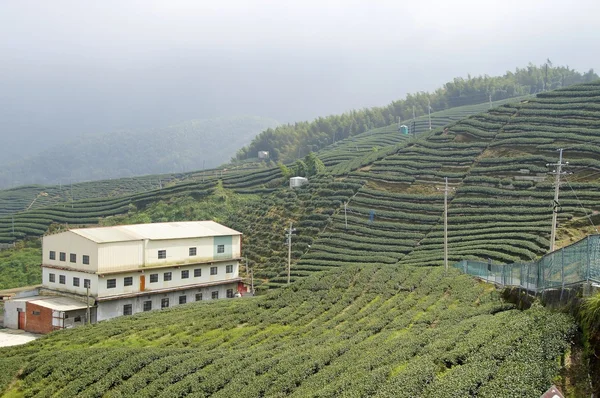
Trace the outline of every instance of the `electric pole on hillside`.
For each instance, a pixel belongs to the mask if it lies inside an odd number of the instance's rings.
[[[492,95],[490,92],[489,97],[489,109],[492,109],[493,105],[492,107]]]
[[[286,236],[288,240],[288,261],[287,278],[287,282],[288,286],[290,284],[291,266],[291,248],[292,236],[293,232],[297,229],[292,228],[292,222],[290,222],[290,226],[288,230],[286,232]]]
[[[444,260],[445,272],[447,275],[448,269],[448,199],[448,193],[451,189],[448,185],[448,179],[449,178],[445,177],[444,198]]]
[[[345,229],[349,228],[348,227],[347,218],[347,206],[348,202],[344,202],[344,208],[345,224]],[[14,235],[14,232],[13,233]]]
[[[562,163],[563,155],[563,148],[558,149],[559,153],[559,159],[558,163],[550,164],[545,165],[548,166],[554,166],[557,168],[549,174],[555,174],[555,189],[554,200],[552,206],[553,210],[552,223],[551,235],[550,240],[550,252],[554,251],[555,246],[556,230],[557,216],[559,209],[559,204],[558,200],[559,196],[560,180],[560,176],[565,173],[562,172],[562,166],[568,165],[568,162]]]
[[[430,101],[428,98],[428,109],[429,125],[429,130],[432,130],[431,113],[431,110]]]

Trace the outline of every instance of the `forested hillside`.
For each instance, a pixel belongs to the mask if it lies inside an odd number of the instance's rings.
[[[277,125],[275,120],[257,117],[238,117],[194,120],[162,128],[139,132],[127,131],[93,135],[87,134],[68,142],[60,142],[40,153],[34,154],[17,162],[1,165],[0,176],[0,187],[5,187],[30,184],[65,184],[81,181],[189,171],[215,167],[228,161],[240,147],[250,142],[259,132]]]
[[[388,106],[351,111],[340,115],[321,117],[311,122],[299,122],[268,129],[255,138],[250,144],[237,152],[236,159],[241,160],[256,157],[258,151],[265,150],[270,152],[272,159],[290,163],[308,150],[315,151],[335,142],[373,129],[390,125],[398,120],[407,121],[413,118],[413,110],[416,116],[427,115],[429,105],[433,111],[441,111],[452,107],[483,103],[489,100],[496,101],[540,92],[598,79],[598,75],[591,70],[583,74],[567,67],[553,66],[550,62],[540,67],[531,64],[524,68],[518,68],[513,72],[509,71],[505,75],[495,77],[485,76],[462,78],[457,78],[431,93],[423,92],[408,95],[405,99],[391,102]]]

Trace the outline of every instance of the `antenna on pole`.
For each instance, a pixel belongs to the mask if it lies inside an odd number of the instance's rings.
[[[443,190],[444,192],[444,257],[445,275],[448,271],[448,200],[447,202],[448,196],[448,192],[455,188],[449,188],[448,183],[448,179],[449,178],[445,177],[445,186]]]
[[[559,209],[559,201],[558,203],[560,184],[560,178],[561,174],[566,174],[562,170],[562,166],[567,165],[568,162],[563,163],[563,148],[558,149],[559,153],[559,159],[558,163],[550,164],[545,165],[548,166],[556,166],[556,169],[549,174],[555,174],[555,191],[554,198],[552,206],[553,209],[552,224],[550,242],[550,252],[554,251],[555,247],[556,231],[557,216]]]
[[[294,223],[290,222],[290,226],[288,230],[286,232],[286,236],[288,240],[288,261],[287,278],[287,282],[288,286],[290,284],[291,274],[291,249],[292,235],[295,230],[296,232],[296,228],[292,228],[293,224]]]

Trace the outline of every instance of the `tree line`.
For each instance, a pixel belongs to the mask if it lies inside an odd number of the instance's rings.
[[[407,95],[405,99],[394,101],[386,106],[354,110],[342,114],[318,118],[314,120],[282,125],[264,130],[248,145],[238,151],[233,161],[256,158],[259,151],[268,151],[271,160],[289,163],[309,153],[320,149],[339,140],[376,128],[390,125],[397,121],[413,119],[413,111],[416,117],[427,114],[429,105],[435,112],[458,106],[473,105],[490,100],[494,101],[532,94],[580,83],[590,82],[599,78],[592,68],[584,74],[566,66],[554,66],[549,59],[545,64],[538,66],[531,64],[523,68],[517,68],[514,72],[508,71],[502,76],[480,76],[454,79],[433,92],[420,92]]]

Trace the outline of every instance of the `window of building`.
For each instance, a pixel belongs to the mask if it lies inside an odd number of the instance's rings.
[[[226,273],[233,273],[233,265],[226,265]]]
[[[165,272],[163,276],[163,280],[166,281],[171,281],[172,279],[172,272]]]
[[[133,277],[125,277],[124,280],[124,286],[132,286],[133,284]]]
[[[228,298],[232,298],[234,297],[234,293],[233,289],[227,289],[226,297]]]
[[[201,277],[202,273],[200,268],[196,268],[198,269],[194,269],[194,277]]]
[[[203,298],[202,293],[196,293],[195,296],[195,300],[198,301],[202,301]]]
[[[163,298],[161,301],[161,308],[168,308],[169,306],[169,298]]]
[[[150,283],[154,283],[158,282],[158,274],[150,274]]]
[[[212,299],[218,299],[219,293],[218,291],[213,291],[211,294]]]
[[[189,250],[189,256],[196,256],[197,254],[197,248],[195,247],[190,247]]]
[[[76,263],[76,254],[72,253],[70,253],[70,262],[72,263]]]
[[[56,260],[56,252],[54,251],[50,251],[49,254],[49,259],[52,260]]]
[[[123,315],[132,315],[132,304],[125,304],[123,307]]]
[[[40,315],[40,311],[38,311],[34,310],[33,312],[32,310],[32,315]]]
[[[81,322],[81,316],[77,316],[74,318],[74,322]]]
[[[78,287],[80,286],[80,278],[76,277],[73,277],[73,286]]]
[[[54,284],[55,280],[55,274],[53,273],[49,273],[49,282],[53,282]]]
[[[90,261],[89,259],[89,255],[84,255],[83,254],[82,259],[83,264],[88,265],[89,265]]]
[[[152,309],[152,301],[148,300],[150,301],[144,301],[143,304],[143,310],[144,312],[151,311]]]
[[[89,279],[84,279],[84,288],[91,288],[91,283]]]
[[[60,252],[59,255],[59,260],[62,261],[66,261],[66,253],[62,252]]]
[[[217,267],[211,267],[210,270],[210,274],[213,275],[217,275]]]
[[[66,284],[66,276],[64,275],[59,275],[59,283],[62,284]]]
[[[225,251],[225,246],[223,245],[217,245],[217,253],[224,253]]]
[[[185,279],[189,278],[189,270],[182,270],[181,273],[181,279]]]
[[[107,279],[107,288],[116,288],[116,279]]]
[[[166,250],[159,250],[158,253],[158,259],[166,259]]]
[[[187,296],[183,295],[184,296],[179,296],[179,304],[186,304],[187,300]]]

